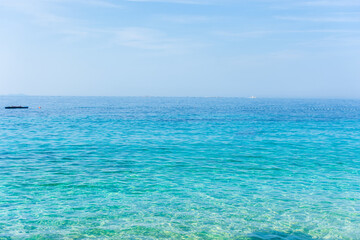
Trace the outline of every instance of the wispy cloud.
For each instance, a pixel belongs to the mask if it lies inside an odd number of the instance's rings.
[[[129,2],[149,2],[166,3],[183,4],[188,4],[205,5],[212,4],[213,2],[214,1],[204,0],[126,0]]]
[[[184,39],[172,38],[166,35],[165,33],[155,29],[134,27],[132,28],[125,28],[116,30],[108,31],[108,33],[114,34],[114,43],[124,46],[128,47],[141,49],[148,50],[153,50],[167,52],[177,53],[181,52],[186,51],[187,48],[191,46],[190,42]]]
[[[122,6],[106,0],[38,0],[34,1],[28,0],[0,0],[0,5],[5,6],[17,6],[21,5],[24,6],[33,5],[38,6],[42,5],[43,6],[47,4],[69,4],[81,4],[91,6],[109,7],[114,8],[118,8]]]
[[[237,32],[223,31],[217,31],[212,33],[218,36],[220,36],[233,38],[239,39],[260,38],[264,37],[264,36],[284,34],[305,34],[303,33],[310,34],[360,34],[360,30],[356,30],[348,29],[350,30],[342,29],[311,29],[307,30],[274,30],[252,31]]]
[[[67,2],[72,3],[76,2],[79,3],[86,5],[90,5],[102,7],[113,8],[121,8],[123,7],[119,4],[116,4],[108,1],[98,0],[66,0]]]
[[[278,16],[275,18],[283,20],[296,21],[300,21],[319,22],[326,22],[341,23],[360,22],[360,17],[343,16],[339,16],[321,17],[317,17],[307,16],[303,17],[293,16]]]
[[[245,31],[241,32],[229,31],[217,31],[213,32],[213,34],[218,36],[225,37],[240,39],[254,38],[261,37],[267,35],[276,33],[276,31],[272,31],[268,30],[270,31]]]
[[[39,0],[35,1],[21,0],[16,1],[4,0],[0,0],[0,6],[8,8],[29,16],[42,25],[51,25],[51,31],[56,34],[59,34],[64,41],[69,42],[90,41],[103,45],[110,44],[136,49],[170,53],[183,53],[197,44],[184,38],[170,36],[165,32],[154,28],[132,27],[112,27],[109,25],[100,28],[92,24],[88,24],[80,19],[71,19],[67,17],[63,17],[64,12],[67,8],[67,4],[85,4],[88,6],[97,6],[115,8],[121,7],[109,1],[99,0]],[[182,19],[180,17],[175,20],[182,21],[186,21],[184,16]],[[193,21],[197,17],[191,17]],[[61,5],[60,12],[57,11]]]
[[[69,4],[80,4],[88,6],[100,7],[115,8],[119,8],[122,6],[103,0],[38,0],[34,1],[28,0],[0,0],[0,6],[11,9],[29,16],[34,17],[38,21],[45,24],[54,23],[67,22],[72,20],[58,12],[54,10],[57,8],[54,6],[59,6]]]
[[[166,21],[175,23],[188,24],[199,23],[203,23],[208,22],[213,19],[207,16],[203,16],[187,15],[164,15],[159,17]]]
[[[228,32],[222,31],[214,32],[215,35],[222,37],[227,40],[234,41],[252,41],[254,38],[265,42],[269,39],[283,39],[286,44],[286,48],[295,49],[301,49],[304,51],[315,51],[331,48],[331,50],[338,49],[347,49],[352,48],[357,49],[360,45],[360,30],[354,29],[310,29],[306,30],[282,30],[274,31],[270,30],[266,31],[255,31],[233,32]],[[282,43],[276,46],[279,50],[283,48]]]
[[[310,6],[316,6],[335,7],[347,7],[360,6],[360,1],[356,0],[320,0],[316,1],[306,1],[302,3],[301,4],[301,5]]]
[[[329,36],[315,39],[298,41],[297,46],[304,49],[305,49],[309,48],[315,50],[313,49],[320,50],[324,49],[326,50],[331,49],[333,52],[335,49],[339,49],[341,51],[345,51],[346,48],[349,51],[354,51],[359,52],[360,42],[360,34],[354,35],[348,36],[334,35],[336,36]]]
[[[29,16],[33,17],[37,20],[44,23],[54,23],[65,22],[66,18],[52,12],[47,9],[46,2],[41,0],[36,2],[20,0],[16,1],[2,0],[0,0],[0,6],[16,11]]]
[[[96,41],[100,39],[101,45],[122,46],[131,49],[137,49],[152,52],[171,54],[180,54],[188,52],[193,49],[197,49],[206,45],[192,41],[190,39],[171,37],[165,32],[153,28],[133,27],[124,27],[126,28],[110,29],[88,28],[78,28],[70,29],[59,32],[63,37],[64,40],[70,42],[77,42],[91,39]]]

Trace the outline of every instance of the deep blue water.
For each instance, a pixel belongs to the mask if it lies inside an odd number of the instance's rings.
[[[124,98],[102,97],[0,97],[0,239],[255,239],[360,239],[360,100],[297,100],[275,99],[207,98]],[[6,105],[28,105],[29,110],[4,110]]]

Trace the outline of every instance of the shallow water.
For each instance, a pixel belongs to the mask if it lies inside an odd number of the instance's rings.
[[[101,97],[0,97],[0,239],[167,239],[360,239],[360,100],[295,100],[273,99],[205,98],[123,98]],[[6,105],[28,105],[31,109],[5,110]]]

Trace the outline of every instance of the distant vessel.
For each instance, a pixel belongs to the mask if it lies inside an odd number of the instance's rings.
[[[252,96],[248,98],[252,99],[256,99],[256,97],[254,96]]]
[[[9,106],[5,107],[5,109],[28,109],[28,107],[26,106]]]

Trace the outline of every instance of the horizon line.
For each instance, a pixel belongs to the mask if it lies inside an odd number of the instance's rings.
[[[255,95],[249,96],[167,96],[145,95],[42,95],[22,94],[0,94],[0,97],[106,97],[133,98],[233,98],[250,99],[254,100],[259,99],[308,99],[331,100],[360,100],[360,96],[358,97],[342,97],[338,96],[338,97],[334,96],[322,97],[318,96],[306,97],[298,97],[300,96],[292,97],[270,96],[253,96]]]

